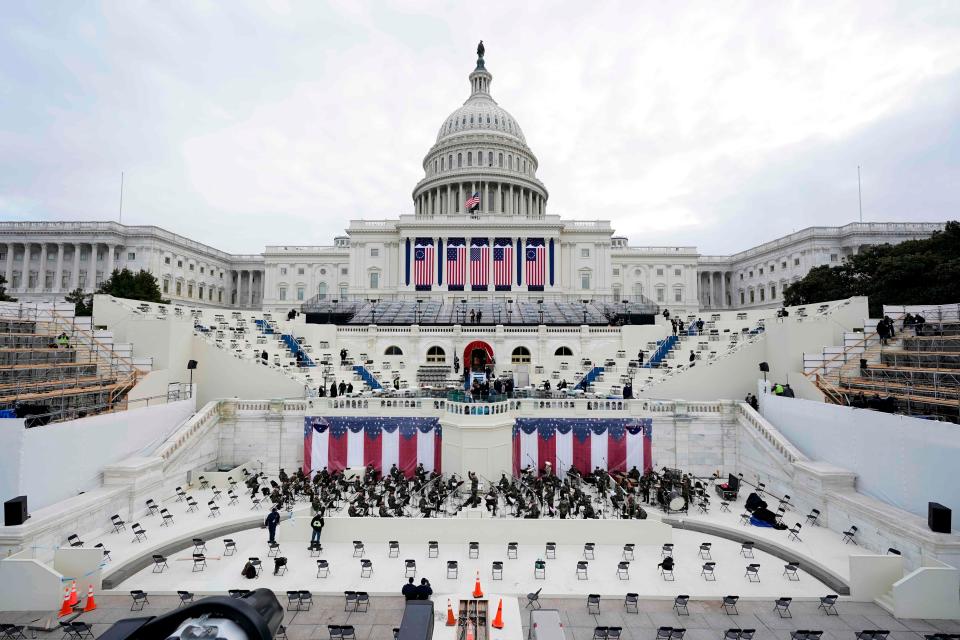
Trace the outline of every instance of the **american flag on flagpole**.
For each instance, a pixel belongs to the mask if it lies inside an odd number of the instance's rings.
[[[486,290],[488,286],[488,275],[489,271],[490,249],[486,240],[472,240],[470,254],[471,284],[473,290]]]
[[[526,247],[525,264],[525,273],[528,289],[533,290],[543,290],[544,283],[545,263],[545,248],[541,240],[528,240]]]
[[[462,290],[465,283],[466,263],[466,246],[462,241],[448,240],[446,267],[448,289],[453,290]]]
[[[418,240],[415,247],[414,262],[414,283],[417,290],[430,290],[432,284],[434,268],[434,257],[435,251],[432,241],[426,242]]]
[[[493,252],[494,276],[494,286],[497,291],[510,291],[513,278],[513,245],[508,239],[505,244],[495,244]]]
[[[471,211],[480,206],[480,194],[478,190],[470,197],[466,200],[465,205],[467,211]]]

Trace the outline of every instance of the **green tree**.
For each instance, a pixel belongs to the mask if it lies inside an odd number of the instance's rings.
[[[868,296],[870,300],[870,314],[877,318],[882,312],[882,305],[946,304],[960,301],[960,223],[952,221],[946,224],[943,232],[938,232],[928,239],[907,241],[896,245],[887,244],[868,247],[849,257],[844,264],[834,267],[823,266],[814,268],[802,279],[786,288],[784,294],[784,305],[808,304],[855,296]]]
[[[156,278],[147,271],[141,270],[135,273],[125,268],[121,270],[114,270],[110,277],[99,286],[97,293],[110,295],[116,297],[158,303],[167,303],[170,301],[162,299],[160,287]]]
[[[18,299],[8,296],[6,292],[6,287],[7,281],[4,275],[0,275],[0,301],[5,301],[14,302]]]
[[[91,316],[93,307],[92,300],[92,294],[85,294],[81,288],[76,288],[65,296],[65,301],[75,304],[75,316]]]

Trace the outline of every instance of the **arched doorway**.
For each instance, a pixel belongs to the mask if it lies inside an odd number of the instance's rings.
[[[463,355],[463,360],[465,371],[486,371],[493,363],[493,351],[491,346],[487,343],[483,341],[473,341],[466,346]]]

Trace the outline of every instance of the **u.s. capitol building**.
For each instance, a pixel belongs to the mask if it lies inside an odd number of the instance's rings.
[[[158,278],[164,295],[175,302],[206,306],[287,310],[311,299],[442,299],[448,302],[483,299],[520,300],[561,299],[648,300],[678,313],[703,309],[737,309],[779,305],[785,287],[819,265],[834,265],[868,245],[927,237],[945,226],[941,223],[853,223],[838,227],[811,227],[729,256],[702,256],[695,246],[631,246],[604,220],[571,220],[548,214],[549,192],[537,176],[538,158],[528,145],[518,120],[491,97],[492,77],[481,54],[468,78],[471,91],[466,101],[441,122],[436,141],[423,158],[424,177],[413,187],[413,213],[386,220],[356,220],[329,246],[267,246],[259,254],[233,255],[154,226],[133,226],[110,222],[0,222],[0,265],[10,294],[23,301],[58,298],[77,287],[92,292],[115,268],[147,269]]]

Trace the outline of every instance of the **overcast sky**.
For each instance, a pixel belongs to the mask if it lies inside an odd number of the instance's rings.
[[[412,212],[411,191],[423,174],[421,163],[446,116],[467,99],[477,40],[485,40],[493,97],[518,120],[540,164],[539,174],[550,193],[548,213],[579,219],[608,219],[633,245],[694,244],[704,253],[731,253],[810,225],[857,221],[857,164],[862,165],[864,221],[940,221],[960,218],[960,1],[844,2],[509,2],[261,2],[176,0],[93,2],[43,1],[0,3],[0,220],[117,220],[121,171],[125,172],[123,223],[157,225],[230,252],[259,253],[266,244],[330,244],[352,218],[381,219]]]

